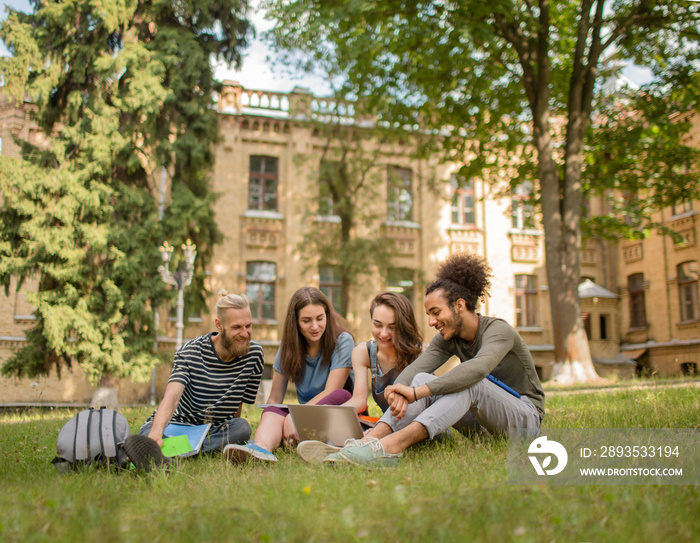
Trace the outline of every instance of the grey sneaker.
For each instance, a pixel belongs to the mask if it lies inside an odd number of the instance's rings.
[[[326,457],[341,450],[345,447],[361,445],[363,441],[355,439],[347,439],[343,447],[338,447],[319,441],[311,440],[300,442],[297,448],[297,453],[303,460],[309,463],[322,463]]]
[[[377,467],[393,467],[397,465],[399,460],[402,455],[401,453],[396,454],[386,453],[380,441],[375,439],[358,446],[354,446],[345,448],[338,453],[346,461],[356,465],[370,468]]]
[[[277,457],[269,451],[261,447],[256,445],[252,442],[243,445],[235,444],[229,444],[224,447],[223,452],[223,456],[229,461],[235,464],[241,464],[249,460],[260,460],[270,462],[277,462]]]

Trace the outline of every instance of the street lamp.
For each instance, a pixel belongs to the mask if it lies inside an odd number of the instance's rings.
[[[176,344],[175,351],[179,350],[183,343],[184,317],[184,299],[183,292],[185,287],[190,285],[194,274],[194,262],[196,255],[196,246],[189,238],[186,243],[181,245],[184,255],[184,264],[179,265],[177,271],[173,272],[169,271],[169,264],[172,258],[173,248],[167,241],[159,248],[164,265],[159,266],[158,270],[164,282],[176,286],[178,290],[176,322]]]

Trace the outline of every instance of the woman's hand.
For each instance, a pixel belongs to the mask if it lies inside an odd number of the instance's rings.
[[[291,446],[299,440],[298,435],[295,427],[293,423],[291,415],[288,415],[285,419],[283,429],[283,443],[287,446]]]

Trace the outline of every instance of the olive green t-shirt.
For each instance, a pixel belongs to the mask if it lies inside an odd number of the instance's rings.
[[[537,375],[532,357],[527,346],[515,329],[502,319],[478,315],[478,329],[474,340],[470,343],[460,337],[456,337],[446,341],[439,334],[434,337],[426,350],[398,376],[396,383],[409,385],[416,374],[422,372],[431,373],[442,365],[453,355],[461,359],[461,364],[427,384],[432,394],[437,395],[449,394],[463,390],[491,374],[521,394],[527,396],[535,406],[542,417],[544,416],[544,391]]]

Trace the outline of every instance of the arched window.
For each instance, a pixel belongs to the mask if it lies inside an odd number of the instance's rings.
[[[685,362],[680,365],[680,370],[682,375],[694,376],[697,375],[697,364],[694,362]]]

